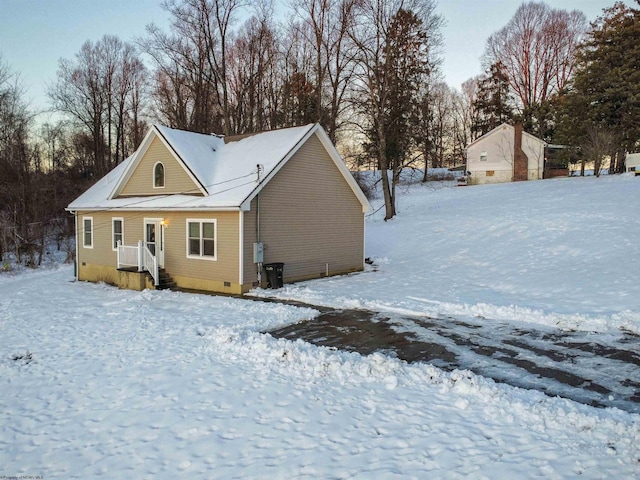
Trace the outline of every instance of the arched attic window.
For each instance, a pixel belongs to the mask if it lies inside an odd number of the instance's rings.
[[[154,176],[154,182],[153,184],[154,188],[165,188],[165,171],[163,163],[157,162],[154,166],[153,174]]]

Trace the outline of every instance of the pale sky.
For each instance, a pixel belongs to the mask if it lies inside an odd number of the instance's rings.
[[[161,6],[161,0],[0,0],[0,57],[15,72],[20,74],[23,86],[26,90],[25,98],[33,109],[44,110],[49,107],[45,88],[55,81],[59,58],[73,58],[86,40],[98,41],[105,34],[116,35],[127,42],[145,34],[145,26],[153,22],[164,28],[168,26],[168,16]],[[438,0],[437,12],[444,17],[445,25],[442,31],[444,42],[444,61],[442,67],[446,82],[452,87],[459,88],[462,82],[482,72],[480,59],[488,36],[503,27],[515,13],[522,0]],[[582,10],[590,22],[602,13],[602,9],[613,5],[616,0],[546,0],[547,4],[554,8]]]

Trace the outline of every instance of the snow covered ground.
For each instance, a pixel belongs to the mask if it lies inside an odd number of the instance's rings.
[[[366,357],[273,338],[259,331],[316,316],[316,311],[283,305],[165,291],[125,292],[108,286],[73,282],[71,267],[0,275],[0,476],[41,475],[46,478],[482,478],[637,478],[640,474],[640,416],[613,409],[600,409],[499,384],[461,370],[448,373],[428,365],[408,364],[377,354]],[[412,186],[399,200],[400,216],[385,224],[376,213],[368,223],[367,251],[378,260],[377,271],[292,285],[272,294],[335,306],[362,307],[426,315],[449,314],[531,322],[612,333],[622,328],[639,332],[638,257],[624,252],[638,242],[640,183],[631,177],[618,176],[598,179],[573,179],[466,188]]]
[[[372,215],[367,224],[366,254],[378,264],[375,272],[289,285],[279,291],[260,291],[256,294],[298,300],[313,304],[367,309],[415,315],[473,317],[544,324],[563,328],[602,332],[624,329],[640,334],[640,283],[637,276],[640,269],[640,178],[626,174],[613,176],[556,179],[544,181],[453,188],[451,183],[409,185],[398,201],[399,215],[386,223],[383,209]],[[374,209],[381,201],[373,201]]]

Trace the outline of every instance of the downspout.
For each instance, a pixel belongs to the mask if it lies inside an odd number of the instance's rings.
[[[544,163],[546,147],[543,144],[542,149],[542,155],[538,155],[537,170],[537,179],[543,179],[544,173],[544,165],[541,173],[540,164],[541,158],[543,161],[543,165],[545,164]]]
[[[261,239],[260,230],[260,192],[256,196],[256,242],[260,244],[260,237]],[[263,263],[260,261],[257,265],[257,281],[260,286],[262,282],[262,273],[261,275]],[[257,166],[257,182],[259,185],[260,181],[261,166],[259,163]]]
[[[244,222],[244,212],[240,208],[239,214],[239,218],[238,222],[239,226],[239,231],[238,233],[240,241],[239,242],[239,269],[238,276],[241,293],[243,288],[244,282],[244,267],[245,263],[244,252],[245,241]]]
[[[78,231],[78,212],[76,211],[74,212],[75,234],[75,246],[76,252],[74,266],[74,275],[76,282],[79,278],[79,254]]]
[[[364,206],[363,207],[363,256],[362,261],[363,261],[362,265],[364,270],[366,262],[366,213],[367,213]]]

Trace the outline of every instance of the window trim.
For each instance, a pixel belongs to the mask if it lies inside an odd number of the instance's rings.
[[[154,165],[152,172],[152,185],[154,189],[164,189],[166,185],[166,169],[163,162],[161,161],[157,161]],[[160,165],[162,166],[162,185],[160,186],[156,184],[156,170],[159,164]]]
[[[122,217],[112,217],[112,223],[111,221],[112,229],[112,249],[113,251],[117,251],[117,245],[115,237],[116,233],[115,232],[115,222],[120,220],[121,224],[121,245],[125,245],[124,234],[124,218]]]
[[[186,257],[190,259],[217,261],[217,249],[218,245],[217,236],[218,231],[217,224],[217,219],[187,218],[186,221]],[[193,223],[199,223],[199,232],[200,252],[204,252],[203,237],[203,223],[210,223],[214,225],[214,235],[213,239],[214,243],[214,255],[212,256],[202,254],[198,255],[190,254],[189,247],[190,235],[189,226]]]
[[[82,216],[82,230],[83,248],[90,249],[94,249],[94,221],[92,216]],[[90,223],[90,231],[89,231],[91,238],[91,243],[89,244],[86,243],[86,237],[85,222],[88,220]]]

